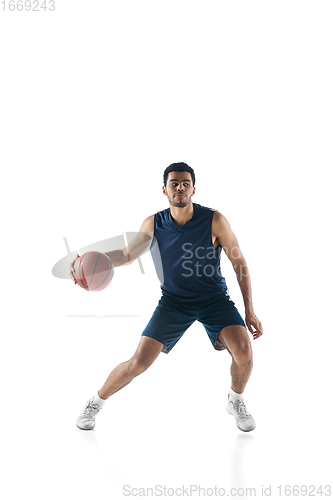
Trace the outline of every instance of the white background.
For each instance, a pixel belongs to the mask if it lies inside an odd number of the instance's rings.
[[[278,485],[325,485],[330,483],[332,346],[331,299],[331,236],[332,98],[333,5],[328,1],[115,1],[55,0],[55,12],[11,12],[0,3],[0,118],[2,299],[1,450],[6,460],[2,482],[5,499],[123,498],[123,487],[146,488],[161,485],[170,488],[193,485],[209,488],[256,488],[257,498],[271,485],[271,496],[278,497]],[[52,266],[66,254],[64,235],[72,250],[129,231],[138,231],[144,218],[169,206],[161,191],[164,168],[177,161],[187,162],[196,172],[196,191],[193,201],[219,210],[229,219],[251,271],[255,312],[264,325],[264,336],[254,342],[254,369],[245,393],[245,402],[258,424],[253,433],[241,433],[224,407],[230,384],[230,354],[214,351],[202,326],[195,322],[170,354],[161,354],[150,369],[107,401],[92,432],[80,431],[74,423],[86,400],[99,390],[112,368],[131,357],[162,293],[149,254],[143,256],[144,275],[137,264],[116,270],[112,285],[100,293],[89,293],[51,275]],[[224,254],[220,263],[233,300],[244,315],[242,297],[231,265]]]

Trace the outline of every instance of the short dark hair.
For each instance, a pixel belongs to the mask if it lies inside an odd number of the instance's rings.
[[[193,186],[195,185],[195,175],[193,169],[185,163],[183,162],[177,162],[179,163],[174,163],[168,166],[165,170],[163,176],[164,186],[166,186],[167,182],[168,175],[169,173],[174,171],[179,172],[188,172],[191,174]]]

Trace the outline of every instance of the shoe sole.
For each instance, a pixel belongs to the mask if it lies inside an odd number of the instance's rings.
[[[76,423],[77,428],[79,428],[81,430],[88,430],[86,431],[90,430],[93,430],[95,426],[91,428],[85,428],[79,427]]]

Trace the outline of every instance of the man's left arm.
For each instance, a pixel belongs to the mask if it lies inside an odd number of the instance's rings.
[[[228,221],[219,211],[215,211],[212,223],[212,231],[218,238],[219,242],[232,264],[236,274],[243,298],[245,307],[245,322],[254,339],[260,337],[263,333],[263,329],[261,323],[254,313],[252,298],[252,291],[249,270],[244,257],[239,246],[238,241]]]

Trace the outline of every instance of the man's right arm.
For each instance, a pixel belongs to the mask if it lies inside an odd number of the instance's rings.
[[[105,252],[106,254],[111,260],[115,268],[123,265],[127,265],[132,263],[139,257],[144,253],[149,250],[153,238],[154,232],[154,214],[145,219],[141,226],[140,231],[130,243],[124,249],[118,250],[114,250],[109,252]]]

